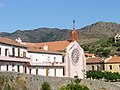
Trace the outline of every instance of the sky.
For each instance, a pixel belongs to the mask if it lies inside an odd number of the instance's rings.
[[[115,22],[119,24],[120,24],[120,0],[0,0],[0,32],[9,32],[11,33],[17,30],[31,30],[33,29],[45,27],[50,28],[70,29],[74,28],[73,27],[73,22],[72,24],[73,18],[76,22],[76,28],[82,28],[85,26],[90,25],[99,21],[111,22]]]

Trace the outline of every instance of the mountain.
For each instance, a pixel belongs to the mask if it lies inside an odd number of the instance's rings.
[[[44,42],[53,41],[66,40],[70,40],[71,32],[71,30],[66,29],[50,28],[37,28],[39,29],[29,30],[16,30],[16,31],[12,33],[2,32],[0,33],[0,37],[5,37],[10,38],[14,40],[18,38],[19,37],[23,40],[21,41],[32,42]],[[79,43],[81,44],[88,43],[99,40],[99,39],[112,37],[113,36],[117,33],[120,32],[120,24],[115,23],[111,22],[99,22],[92,24],[93,25],[86,26],[80,29],[77,29],[78,34],[79,38]]]

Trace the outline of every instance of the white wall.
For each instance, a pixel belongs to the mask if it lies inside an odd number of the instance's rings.
[[[62,62],[62,55],[54,55],[56,54],[52,55],[54,54],[50,54],[36,53],[29,53],[28,56],[29,57],[32,59],[32,62],[41,62],[39,63],[48,62]]]
[[[69,43],[71,44],[67,46],[66,51],[65,58],[66,66],[65,70],[66,72],[66,76],[69,77],[73,77],[77,75],[79,78],[83,79],[85,75],[84,76],[85,72],[83,71],[86,71],[86,65],[84,53],[83,49],[82,49],[76,41],[75,41],[71,43]],[[74,49],[78,49],[80,53],[79,54],[79,60],[77,64],[74,64],[71,57],[72,52]]]
[[[5,49],[8,49],[7,56],[14,54],[12,53],[12,49],[14,46],[15,50],[15,56],[18,56],[18,48],[20,48],[20,56],[23,57],[23,52],[26,52],[27,55],[27,48],[24,48],[10,45],[2,44],[0,43],[1,52],[1,56],[5,56]]]

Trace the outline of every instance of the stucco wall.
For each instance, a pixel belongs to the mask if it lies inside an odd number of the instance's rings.
[[[105,71],[118,72],[120,73],[120,66],[119,68],[120,63],[115,64],[105,64]],[[110,65],[112,66],[112,70],[110,70]]]
[[[0,44],[1,52],[1,56],[5,56],[5,49],[7,49],[7,56],[12,55],[13,55],[13,50],[12,50],[14,47],[15,51],[15,56],[18,56],[18,47],[20,50],[20,57],[23,57],[23,52],[26,52],[27,54],[27,47],[26,49],[24,48],[13,46],[12,45]]]

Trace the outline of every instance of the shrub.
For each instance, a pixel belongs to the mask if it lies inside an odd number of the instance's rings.
[[[86,73],[87,77],[87,78],[91,78],[92,77],[94,79],[102,79],[103,77],[107,80],[105,81],[116,81],[120,79],[120,74],[118,73],[107,72],[97,71],[87,71],[87,75]]]
[[[61,86],[59,89],[60,90],[90,90],[87,86],[83,85],[80,84],[80,81],[82,80],[76,79],[74,82],[70,81],[72,82],[66,85]]]
[[[51,88],[48,82],[44,82],[42,85],[42,89],[40,90],[51,90]]]

